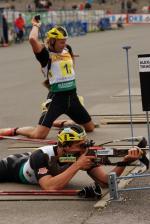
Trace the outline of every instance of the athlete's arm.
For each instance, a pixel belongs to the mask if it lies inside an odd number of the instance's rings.
[[[33,26],[29,36],[29,41],[32,47],[32,48],[37,60],[40,62],[41,66],[41,67],[45,67],[48,63],[48,61],[50,65],[51,61],[50,63],[49,53],[47,49],[44,44],[40,42],[38,38],[40,26],[40,23],[38,22],[33,18],[32,20],[32,24]]]
[[[108,185],[108,174],[105,170],[103,166],[100,166],[96,167],[92,169],[89,171],[88,172],[89,175],[93,180],[101,185],[101,187],[107,187]],[[117,166],[112,170],[110,171],[112,172],[116,172],[117,176],[120,176],[123,172],[125,168],[125,166]]]
[[[31,21],[33,26],[29,35],[29,41],[32,47],[34,53],[38,53],[42,51],[41,50],[44,48],[44,44],[41,43],[38,38],[39,31],[40,25],[39,21],[38,23],[33,17],[32,21]]]
[[[82,169],[82,170],[86,170],[90,168],[93,164],[92,159],[96,157],[90,156],[86,156],[85,154],[81,155],[77,161],[71,165],[71,166],[61,173],[55,176],[54,177],[53,170],[54,172],[55,166],[52,162],[52,164],[48,164],[49,162],[47,155],[45,154],[40,150],[36,151],[30,156],[30,163],[31,167],[34,171],[37,178],[38,182],[42,189],[49,190],[56,190],[63,189],[69,182],[78,171]],[[51,167],[51,168],[48,167],[52,166]]]
[[[137,160],[141,157],[142,153],[142,150],[141,149],[137,147],[134,147],[128,150],[128,155],[125,156],[123,160],[125,162],[132,162]],[[117,176],[120,176],[124,170],[125,167],[121,167],[117,166],[110,172],[116,172]]]
[[[73,177],[80,169],[79,165],[75,163],[70,166],[70,167],[60,174],[56,176],[46,175],[40,178],[38,182],[42,189],[47,190],[59,190],[64,188],[69,182]]]
[[[77,164],[75,163],[62,173],[56,176],[54,176],[55,167],[55,163],[49,161],[49,159],[48,155],[41,150],[40,149],[33,152],[30,157],[30,165],[31,167],[34,171],[36,177],[41,188],[47,190],[58,189],[62,189],[70,180],[76,173],[80,168],[80,163],[78,162]],[[56,162],[57,164],[57,161]]]
[[[97,182],[103,187],[107,187],[108,185],[108,174],[107,174],[102,166],[101,166],[93,168],[89,171],[88,172],[89,175]],[[132,149],[128,150],[128,155],[124,157],[123,161],[126,162],[132,162],[140,158],[140,157],[142,153],[140,149],[136,148],[130,148]],[[120,176],[123,172],[125,168],[125,166],[116,166],[115,168],[111,170],[111,172],[115,172],[117,176]]]
[[[92,159],[96,158],[93,156],[86,156],[86,154],[84,154],[80,156],[79,159],[63,172],[60,174],[56,176],[49,176],[51,175],[45,176],[39,179],[39,183],[42,189],[49,190],[59,190],[64,188],[78,171],[81,170],[86,170],[90,168],[93,164]]]
[[[48,63],[49,60],[49,63],[51,63],[51,60],[50,60],[48,51],[45,46],[39,53],[35,53],[36,60],[37,59],[40,63],[42,68],[46,67]]]

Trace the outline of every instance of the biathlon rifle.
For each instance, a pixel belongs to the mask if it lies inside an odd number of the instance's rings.
[[[114,148],[104,147],[100,145],[95,145],[95,144],[92,139],[89,141],[85,142],[82,147],[85,149],[87,149],[87,155],[90,156],[95,156],[94,163],[95,167],[96,166],[99,164],[104,165],[108,165],[127,166],[133,166],[135,165],[130,162],[121,161],[117,162],[112,162],[109,157],[122,157],[128,154],[128,150],[126,149],[118,149]],[[149,166],[149,161],[147,157],[146,156],[146,150],[147,140],[143,137],[140,141],[137,146],[142,150],[142,155],[140,159],[139,160],[145,165],[148,170]],[[78,157],[72,154],[66,154],[65,156],[61,157],[59,157],[59,162],[62,163],[72,163],[76,161]]]

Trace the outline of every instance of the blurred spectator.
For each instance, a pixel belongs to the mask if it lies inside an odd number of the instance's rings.
[[[82,3],[80,3],[79,8],[79,10],[84,10],[84,4]]]
[[[45,11],[46,10],[50,10],[52,7],[52,2],[49,0],[34,0],[36,10],[41,9],[39,10]]]
[[[34,0],[35,8],[37,9],[39,6],[39,0]]]
[[[15,5],[13,3],[10,7],[11,10],[15,10]]]
[[[128,13],[136,13],[138,8],[137,0],[127,0],[126,4],[127,12]]]
[[[15,21],[15,26],[16,38],[16,42],[22,42],[24,39],[24,33],[25,25],[25,21],[20,13],[18,17]]]
[[[2,15],[2,30],[3,36],[1,42],[2,42],[2,46],[4,47],[8,47],[8,25],[6,16],[3,14]]]
[[[32,12],[33,10],[32,6],[29,2],[29,4],[27,4],[26,8],[28,12]]]
[[[126,8],[125,5],[125,0],[121,0],[121,13],[125,13]]]
[[[142,8],[142,12],[145,13],[149,13],[150,11],[149,10],[149,6],[143,6]]]
[[[98,27],[101,31],[110,30],[111,29],[111,25],[109,17],[104,17],[106,18],[101,18],[98,23],[97,25]]]
[[[52,2],[49,0],[47,0],[47,6],[46,6],[48,10],[49,8],[49,11],[52,7]]]
[[[74,10],[78,9],[78,7],[75,3],[73,6],[72,4],[72,9]]]
[[[132,10],[131,8],[132,13],[136,13],[138,8],[137,0],[133,0],[132,3]]]
[[[39,10],[40,8],[40,10],[44,8],[45,8],[46,4],[46,2],[42,0],[34,0],[36,10]]]
[[[127,13],[131,13],[132,9],[132,1],[131,0],[127,0],[126,4],[127,12]]]
[[[120,30],[120,28],[124,28],[123,23],[123,18],[121,17],[119,17],[117,21],[117,26]]]
[[[40,7],[38,8],[46,9],[47,3],[47,1],[45,0],[40,0],[39,2],[40,6],[39,4]]]
[[[88,2],[86,2],[84,8],[84,9],[88,10],[92,8],[92,5]]]
[[[106,0],[97,0],[99,4],[105,4],[106,2]]]

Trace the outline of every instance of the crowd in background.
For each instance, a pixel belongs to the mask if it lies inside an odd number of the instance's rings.
[[[69,1],[70,6],[69,4],[71,10],[89,10],[93,9],[95,2],[99,4],[100,8],[103,6],[108,4],[108,3],[112,6],[118,3],[119,5],[120,11],[117,12],[120,13],[134,13],[138,12],[138,6],[141,1],[139,0],[82,0],[80,1]],[[34,12],[36,9],[36,12],[47,11],[54,11],[56,6],[56,3],[59,1],[53,0],[34,0],[32,1],[27,1],[26,4],[26,8],[22,11],[30,12]],[[13,24],[14,30],[13,30],[15,38],[14,37],[15,43],[20,43],[24,41],[24,37],[26,25],[26,22],[21,13],[19,13],[17,18],[14,19]],[[7,17],[6,15],[1,13],[0,24],[0,46],[7,47],[9,44],[10,39],[9,37],[9,33]],[[8,9],[13,10],[17,10],[15,3],[18,0],[11,0],[10,8]],[[149,13],[150,11],[150,6],[148,5],[145,6],[143,5],[141,10],[144,12]],[[67,9],[68,0],[64,0],[61,2],[65,3],[61,5],[61,9],[63,10]],[[105,12],[109,14],[113,13],[113,12],[111,8],[107,8]],[[5,2],[7,1],[2,1]],[[7,3],[9,2],[8,0]]]
[[[37,10],[53,10],[55,7],[52,1],[48,0],[34,0],[35,8]],[[86,1],[82,1],[78,3],[75,3],[73,2],[70,9],[74,9],[74,10],[78,9],[81,10],[88,9],[86,10],[91,9],[92,9],[93,0],[88,0]],[[61,9],[62,10],[68,9],[67,8],[67,4],[64,0],[64,4],[62,4]]]
[[[35,8],[38,9],[47,10],[51,10],[53,5],[51,1],[49,0],[34,0]]]
[[[15,43],[20,43],[24,41],[25,25],[25,19],[23,18],[21,13],[20,12],[18,16],[14,21],[14,27],[15,39]],[[7,18],[5,14],[3,12],[2,17],[2,27],[1,31],[2,29],[0,40],[0,45],[4,47],[8,47],[9,45],[9,28]]]
[[[117,13],[117,12],[113,10],[117,10],[119,14],[120,13],[134,13],[138,11],[140,6],[141,7],[148,7],[150,3],[150,0],[69,0],[58,0],[60,1],[54,0],[10,0],[4,1],[0,1],[0,8],[2,2],[6,4],[5,5],[8,9],[8,7],[13,10],[18,10],[31,12],[34,11],[39,11],[60,10],[69,10],[73,9],[75,10],[96,9],[101,10],[99,9],[105,10],[109,10],[113,13]]]

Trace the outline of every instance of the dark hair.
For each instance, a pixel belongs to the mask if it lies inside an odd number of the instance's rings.
[[[67,44],[66,47],[67,48],[70,55],[71,55],[72,59],[74,59],[74,56],[71,46]]]

